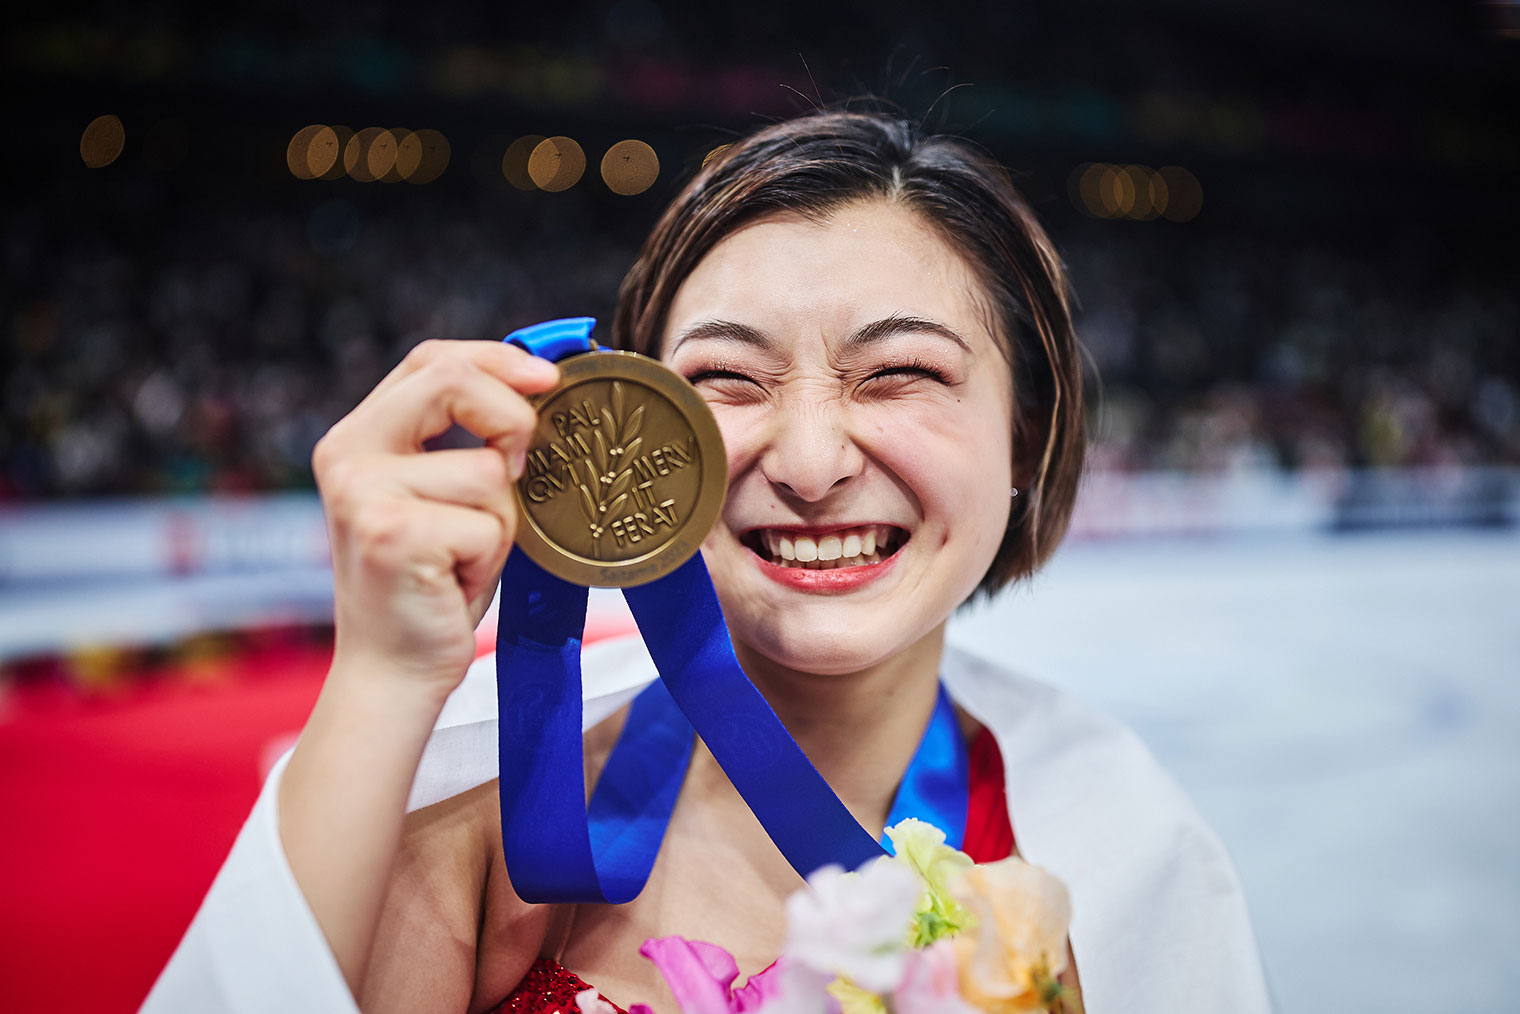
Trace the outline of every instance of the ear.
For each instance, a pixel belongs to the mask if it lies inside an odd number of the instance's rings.
[[[1041,463],[1050,437],[1050,419],[1040,417],[1037,405],[1023,406],[1014,429],[1012,454],[1011,485],[1019,490],[1019,499],[1033,494]]]

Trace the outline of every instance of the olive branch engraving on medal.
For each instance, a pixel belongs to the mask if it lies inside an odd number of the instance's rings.
[[[633,353],[606,350],[563,360],[560,386],[534,400],[540,418],[522,473],[514,487],[524,523],[517,531],[518,546],[539,566],[565,580],[589,586],[630,587],[648,582],[683,565],[696,551],[722,506],[726,482],[722,439],[710,410],[697,392],[659,362]]]
[[[641,431],[645,408],[641,404],[625,415],[624,385],[617,381],[612,381],[609,405],[602,406],[600,423],[594,433],[595,462],[590,458],[583,458],[586,478],[577,485],[581,506],[592,541],[592,556],[597,559],[602,559],[600,538],[606,531],[606,524],[629,499],[634,477],[633,463],[642,447]]]

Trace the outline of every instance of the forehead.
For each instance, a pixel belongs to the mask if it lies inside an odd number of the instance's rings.
[[[863,322],[897,314],[923,317],[943,322],[972,340],[990,341],[981,289],[964,257],[924,217],[897,202],[875,201],[844,205],[819,222],[794,213],[776,214],[745,225],[720,241],[681,284],[667,317],[663,340],[695,321],[716,318],[751,324],[778,335],[841,337]]]

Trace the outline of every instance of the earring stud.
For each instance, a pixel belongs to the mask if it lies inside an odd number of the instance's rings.
[[[1019,494],[1019,489],[1016,487],[1012,487],[1010,490],[1010,497],[1017,497]]]

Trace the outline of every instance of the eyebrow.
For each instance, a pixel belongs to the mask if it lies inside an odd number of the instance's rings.
[[[869,323],[858,329],[845,340],[842,347],[844,351],[854,351],[873,342],[902,333],[917,333],[934,335],[945,339],[970,352],[970,345],[965,339],[947,325],[925,318],[895,315]]]
[[[965,339],[947,325],[925,318],[894,314],[888,317],[863,325],[846,338],[842,344],[842,350],[849,352],[898,334],[917,333],[941,337],[969,352],[971,347]],[[705,320],[686,328],[673,339],[669,347],[671,352],[686,342],[696,340],[712,340],[744,344],[766,349],[772,347],[773,340],[761,330],[737,322],[720,320]]]

